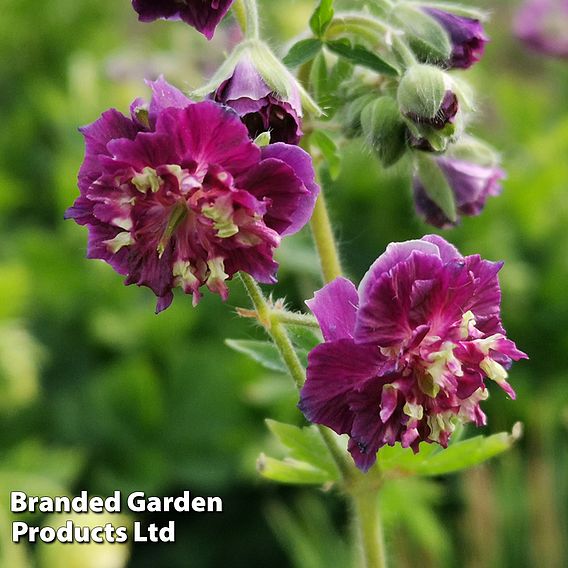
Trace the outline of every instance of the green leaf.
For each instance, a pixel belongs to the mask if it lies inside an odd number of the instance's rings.
[[[310,137],[310,142],[320,150],[327,164],[332,180],[336,180],[340,173],[341,169],[341,159],[338,148],[335,142],[328,134],[321,130],[315,130]]]
[[[426,156],[418,155],[417,160],[419,178],[428,196],[444,213],[449,220],[454,224],[457,219],[457,214],[455,200],[453,192],[445,176],[434,160]]]
[[[479,436],[452,444],[446,449],[439,449],[439,446],[432,444],[421,444],[419,453],[413,454],[412,450],[399,447],[381,449],[378,456],[379,464],[383,471],[396,470],[405,474],[412,474],[426,476],[444,475],[460,471],[480,464],[510,449],[521,434],[522,427],[519,422],[514,427],[511,434],[504,432],[487,437]]]
[[[327,29],[332,20],[334,15],[333,0],[321,0],[310,19],[310,27],[316,37],[322,37]]]
[[[335,464],[316,427],[313,426],[302,428],[267,419],[266,423],[273,434],[280,442],[284,446],[290,451],[290,458],[299,461],[304,462],[312,467],[323,471],[327,473],[327,481],[338,480],[339,473]]]
[[[327,103],[328,87],[328,72],[327,63],[323,53],[321,51],[315,58],[312,64],[310,72],[310,83],[312,88],[312,92],[318,104],[325,107]]]
[[[330,481],[328,473],[303,462],[299,462],[291,459],[279,460],[261,454],[257,462],[257,470],[265,478],[282,483],[295,484],[323,485]]]
[[[227,339],[225,342],[230,348],[249,357],[259,363],[266,368],[270,370],[286,373],[287,369],[281,359],[277,349],[272,343],[263,341],[251,340],[241,340]]]
[[[504,432],[487,437],[479,436],[457,443],[435,454],[418,467],[417,474],[432,476],[452,473],[478,465],[510,449],[520,434],[513,429],[513,434]]]
[[[283,60],[283,61],[288,67],[293,68],[303,64],[313,59],[320,51],[323,45],[320,39],[313,38],[309,38],[300,41],[293,45]]]
[[[327,41],[326,44],[327,48],[333,52],[357,65],[363,66],[384,75],[395,76],[399,75],[399,71],[394,67],[363,46],[358,44],[352,45],[350,41],[346,39]]]

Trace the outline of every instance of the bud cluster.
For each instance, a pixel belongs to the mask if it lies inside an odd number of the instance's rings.
[[[389,18],[393,52],[399,55],[400,74],[396,77],[373,85],[362,91],[356,88],[354,97],[347,91],[347,102],[342,117],[343,133],[350,138],[361,136],[385,168],[395,165],[405,154],[411,156],[414,164],[414,193],[417,212],[425,221],[439,227],[454,226],[461,215],[476,215],[481,212],[488,196],[498,194],[504,173],[498,167],[498,156],[489,147],[465,134],[474,106],[471,90],[459,71],[466,70],[482,57],[488,39],[482,27],[483,14],[474,9],[453,4],[442,10],[439,3],[430,6],[426,3],[401,2],[392,7]],[[480,158],[478,150],[466,152],[462,148],[483,147],[483,154]],[[426,161],[431,162],[425,167],[419,167]],[[430,171],[432,175],[424,175],[424,170]]]

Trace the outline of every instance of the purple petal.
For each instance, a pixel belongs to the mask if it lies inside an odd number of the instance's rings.
[[[368,297],[370,291],[381,277],[399,263],[404,261],[415,251],[421,251],[427,254],[439,255],[439,249],[434,242],[432,243],[425,240],[413,240],[397,243],[392,243],[387,246],[386,250],[371,266],[361,281],[359,288],[359,293],[361,301],[365,301]]]
[[[198,103],[193,103],[183,109],[170,108],[164,111],[157,120],[156,131],[169,137],[169,144],[174,148],[177,155],[186,157],[198,163],[209,164],[215,164],[228,171],[235,177],[246,172],[259,162],[260,150],[249,139],[247,130],[238,117],[232,110],[210,101],[205,101]]]
[[[290,228],[295,220],[303,213],[300,209],[302,198],[307,192],[306,188],[290,166],[278,159],[268,158],[249,171],[246,176],[238,178],[235,183],[244,188],[258,199],[267,199],[269,204],[264,220],[269,227],[275,230],[281,235],[286,235],[290,233]]]
[[[317,318],[325,340],[330,341],[353,337],[357,310],[359,300],[356,288],[352,282],[340,276],[315,293],[314,298],[305,302]]]
[[[283,236],[293,234],[299,231],[311,218],[320,189],[315,180],[315,175],[312,160],[309,154],[299,147],[282,143],[275,143],[263,148],[262,151],[262,159],[274,158],[282,161],[290,166],[307,191],[300,198],[297,208],[289,226],[282,234]]]
[[[344,339],[321,344],[311,351],[308,358],[307,380],[301,392],[299,407],[310,422],[325,424],[339,434],[350,433],[353,420],[353,416],[349,406],[347,394],[355,388],[379,373],[381,366],[381,358],[378,350],[372,346],[362,346],[354,344],[352,340]]]
[[[213,37],[216,28],[233,3],[233,0],[184,0],[182,3],[177,0],[132,0],[133,7],[138,12],[140,21],[147,22],[153,21],[160,18],[167,19],[180,19],[195,28],[209,39]]]
[[[155,81],[145,81],[152,91],[152,96],[149,108],[149,120],[152,127],[155,127],[156,121],[161,112],[168,108],[175,108],[182,109],[194,103],[179,90],[168,83],[162,75]]]

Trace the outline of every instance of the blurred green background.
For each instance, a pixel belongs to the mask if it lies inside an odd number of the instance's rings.
[[[248,305],[238,282],[233,283],[227,305],[208,294],[196,310],[188,297],[178,296],[171,309],[155,317],[153,295],[148,289],[126,288],[108,265],[85,259],[86,231],[62,217],[77,194],[76,179],[84,148],[77,126],[91,122],[110,105],[126,112],[131,99],[148,93],[141,80],[162,74],[182,88],[196,87],[219,63],[235,35],[227,25],[210,44],[181,23],[139,24],[127,0],[0,0],[0,496],[0,566],[7,568],[120,568],[128,551],[116,549],[10,545],[9,491],[16,488],[37,495],[72,494],[83,489],[106,496],[116,489],[172,496],[188,488],[196,495],[222,495],[226,511],[221,515],[178,515],[176,545],[136,545],[130,552],[128,567],[208,568],[258,566],[317,568],[348,565],[349,553],[342,538],[349,532],[342,503],[332,495],[271,485],[256,478],[255,458],[271,445],[264,423],[265,416],[301,424],[292,382],[268,373],[224,345],[224,337],[253,338],[261,335],[253,325],[236,317],[234,307]],[[510,378],[519,395],[515,404],[495,389],[485,407],[489,416],[488,433],[509,430],[518,419],[525,424],[525,437],[509,454],[464,475],[436,480],[394,483],[383,498],[388,548],[395,567],[561,567],[567,562],[568,506],[568,294],[568,63],[531,55],[511,36],[510,25],[516,2],[499,2],[488,30],[493,40],[483,61],[467,74],[476,85],[481,113],[473,129],[501,151],[508,176],[502,197],[490,201],[483,215],[444,235],[464,252],[507,261],[502,274],[504,321],[510,335],[532,360],[515,365]],[[368,152],[355,143],[347,146],[341,178],[326,188],[349,273],[357,281],[388,242],[418,237],[431,230],[414,217],[407,173],[401,168],[383,172]],[[280,253],[280,282],[274,292],[297,308],[321,285],[308,231],[287,241]],[[267,37],[280,47],[303,29],[314,1],[261,1]],[[49,518],[30,516],[32,524],[49,524]]]

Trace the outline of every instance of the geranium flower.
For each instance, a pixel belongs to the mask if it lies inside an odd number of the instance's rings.
[[[300,408],[310,421],[328,426],[336,432],[350,435],[349,449],[357,466],[365,472],[375,463],[378,448],[399,442],[417,452],[420,442],[438,443],[446,447],[457,422],[473,422],[480,427],[487,421],[479,403],[487,398],[486,378],[493,380],[513,399],[516,395],[507,381],[507,371],[512,361],[527,357],[505,336],[500,317],[500,290],[497,274],[503,264],[483,260],[477,255],[464,257],[441,237],[430,235],[420,240],[391,244],[367,272],[358,289],[346,278],[338,278],[320,290],[308,304],[320,323],[325,341],[309,354],[306,382],[301,393]]]
[[[158,297],[157,312],[167,308],[173,300],[172,288],[180,287],[198,303],[203,285],[226,299],[228,292],[226,281],[239,271],[246,271],[261,283],[274,283],[277,266],[272,254],[282,237],[299,231],[309,220],[319,191],[309,155],[298,147],[279,143],[260,149],[250,139],[246,128],[233,110],[212,101],[195,103],[161,79],[150,84],[154,95],[149,106],[138,100],[132,104],[130,119],[112,108],[82,130],[86,142],[85,159],[79,173],[80,196],[65,216],[89,228],[88,257],[105,260],[120,274],[127,275],[124,283],[150,287]]]
[[[199,31],[209,39],[213,37],[216,28],[231,6],[234,0],[133,0],[132,4],[139,16],[139,21],[150,22],[159,19],[165,19],[182,20]]]

